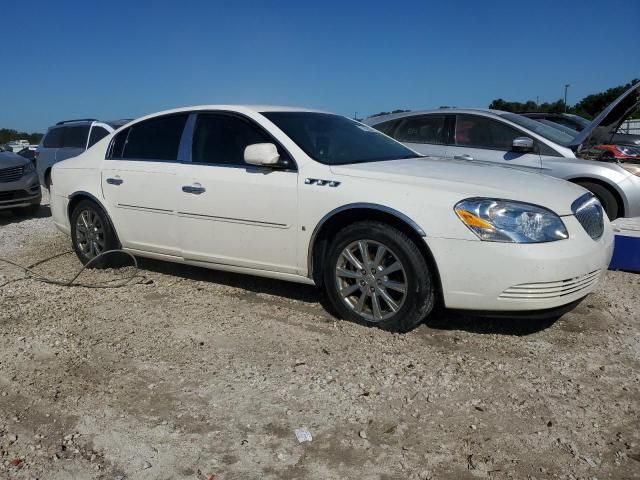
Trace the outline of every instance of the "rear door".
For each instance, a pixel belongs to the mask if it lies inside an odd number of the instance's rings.
[[[178,180],[176,175],[180,159],[180,145],[188,114],[174,114],[154,118],[137,123],[117,134],[112,141],[107,158],[103,161],[102,176],[102,187],[116,231],[122,244],[125,248],[179,257],[179,243],[175,217],[178,195]]]
[[[456,114],[453,138],[447,148],[446,156],[454,159],[512,166],[528,170],[540,171],[541,167],[541,159],[536,147],[533,152],[525,153],[512,151],[513,138],[528,136],[526,134],[504,123],[482,115],[464,114]]]

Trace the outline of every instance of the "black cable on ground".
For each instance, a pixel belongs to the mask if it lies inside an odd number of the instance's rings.
[[[71,250],[45,258],[27,266],[24,266],[18,263],[8,259],[0,257],[0,263],[8,264],[18,268],[24,272],[24,276],[10,280],[0,285],[0,289],[11,283],[30,279],[49,284],[68,287],[103,288],[119,288],[130,284],[136,278],[144,278],[138,275],[139,268],[136,257],[125,250],[116,249],[103,252],[92,259],[80,268],[78,272],[69,280],[65,280],[55,279],[41,275],[34,271],[33,268],[65,255],[73,253]],[[130,276],[104,281],[92,283],[75,282],[84,271],[99,259],[107,255],[116,253],[128,255],[133,261],[134,272]]]

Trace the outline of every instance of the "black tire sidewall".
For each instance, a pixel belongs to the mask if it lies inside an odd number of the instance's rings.
[[[391,226],[378,222],[359,222],[345,228],[338,233],[329,247],[324,268],[324,283],[327,295],[333,306],[341,317],[367,326],[377,327],[391,331],[404,332],[413,328],[429,314],[435,302],[435,291],[433,283],[433,278],[424,257],[412,240],[403,233]],[[345,305],[336,287],[335,269],[339,256],[346,246],[357,240],[371,240],[381,243],[391,249],[401,262],[406,272],[408,285],[408,293],[403,305],[397,313],[389,319],[379,322],[371,322],[362,317]]]
[[[75,207],[70,217],[71,225],[71,238],[73,247],[76,254],[83,265],[87,265],[92,259],[87,257],[81,250],[77,244],[76,235],[76,227],[77,219],[82,211],[91,210],[99,217],[104,229],[105,245],[105,251],[118,249],[119,245],[108,218],[101,207],[89,200],[82,200]],[[108,255],[91,262],[88,268],[104,268],[110,265],[110,259]]]
[[[596,183],[588,182],[580,182],[579,185],[588,190],[596,196],[601,203],[606,213],[610,220],[614,220],[617,218],[619,210],[619,205],[614,195],[606,188]]]

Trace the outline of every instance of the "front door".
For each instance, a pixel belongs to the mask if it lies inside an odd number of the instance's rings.
[[[253,143],[276,143],[263,129],[252,121],[238,115],[222,113],[200,113],[194,128],[190,162],[180,165],[180,197],[178,215],[180,242],[184,259],[288,273],[297,273],[296,260],[297,216],[297,172],[295,168],[285,170],[252,166],[244,163],[244,148]],[[280,155],[288,155],[281,146],[277,145]]]
[[[447,157],[461,160],[481,162],[511,166],[530,171],[541,171],[541,159],[539,153],[535,152],[524,153],[512,151],[513,138],[526,136],[525,134],[506,124],[482,115],[460,114],[456,117],[453,143],[447,147]]]

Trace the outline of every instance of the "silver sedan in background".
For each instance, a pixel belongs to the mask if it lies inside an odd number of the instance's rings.
[[[517,114],[494,110],[449,108],[436,110],[414,111],[382,116],[370,117],[362,122],[379,130],[424,155],[450,158],[454,160],[495,163],[550,175],[576,183],[591,191],[598,197],[610,219],[640,216],[640,157],[627,160],[596,158],[588,154],[595,146],[609,143],[624,120],[640,108],[640,82],[613,102],[576,136],[561,129]]]

